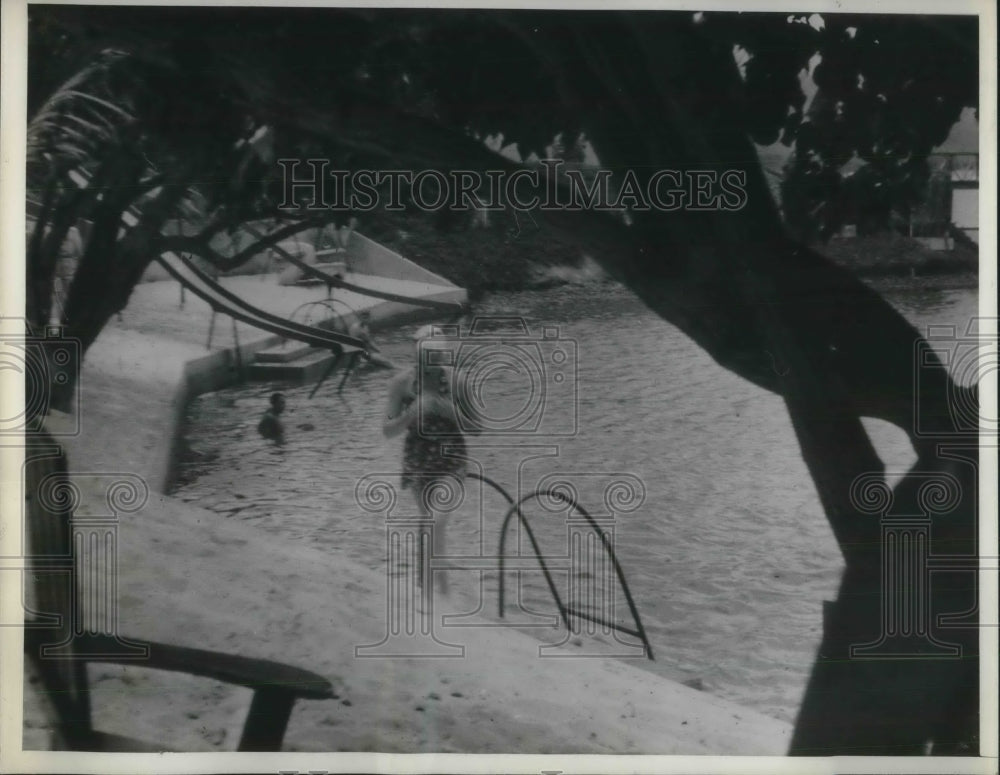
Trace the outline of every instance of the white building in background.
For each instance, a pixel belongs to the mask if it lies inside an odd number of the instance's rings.
[[[952,158],[951,175],[951,223],[971,239],[978,244],[979,240],[979,199],[978,154],[954,154]]]
[[[978,244],[979,226],[978,222],[979,186],[978,176],[979,142],[977,112],[972,108],[965,108],[943,144],[935,148],[928,159],[931,179],[923,202],[911,214],[909,222],[909,234],[931,249],[949,250],[954,247],[953,235],[956,229]],[[775,202],[781,207],[781,185],[784,167],[794,149],[775,142],[772,146],[757,146],[758,157],[765,172]],[[834,237],[847,238],[857,236],[857,224],[847,222]],[[865,164],[855,157],[840,170],[844,174],[849,174]],[[802,85],[810,100],[816,88],[809,77]]]
[[[937,250],[949,250],[953,248],[955,233],[959,231],[978,244],[978,206],[979,202],[978,153],[970,152],[936,152],[929,157],[930,177],[927,195],[922,205],[910,215],[910,235],[929,248]]]

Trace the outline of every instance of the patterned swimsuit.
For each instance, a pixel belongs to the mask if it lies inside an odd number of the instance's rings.
[[[437,476],[457,475],[462,478],[465,468],[466,445],[459,428],[453,420],[436,414],[423,417],[421,423],[414,423],[408,429],[404,444],[402,484],[403,488],[424,486]]]

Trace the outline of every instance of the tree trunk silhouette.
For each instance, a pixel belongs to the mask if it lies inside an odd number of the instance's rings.
[[[959,503],[945,514],[932,514],[930,554],[973,556],[976,544],[976,460],[955,460],[955,450],[976,442],[956,427],[948,397],[958,391],[934,355],[915,363],[918,333],[880,296],[815,252],[792,243],[785,234],[748,137],[730,101],[712,102],[705,94],[733,81],[736,69],[728,52],[684,61],[685,46],[672,46],[647,26],[633,28],[651,78],[628,94],[660,93],[664,121],[653,111],[645,133],[630,135],[611,125],[600,138],[601,162],[610,167],[737,169],[746,174],[746,207],[736,212],[676,213],[652,212],[635,217],[645,240],[624,268],[624,281],[657,313],[680,326],[727,368],[784,396],[806,462],[848,567],[797,724],[792,754],[919,754],[930,741],[945,751],[972,744],[978,724],[978,647],[975,588],[967,574],[931,583],[929,604],[932,616],[969,612],[958,630],[931,626],[931,637],[962,646],[961,656],[921,658],[919,642],[907,659],[852,659],[851,647],[878,640],[883,631],[881,597],[889,593],[883,578],[883,534],[880,516],[859,512],[851,487],[863,474],[883,474],[884,468],[860,423],[861,417],[881,417],[907,432],[919,461],[895,489],[894,513],[907,516],[928,513],[919,493],[928,480],[952,477],[959,487]],[[637,157],[643,148],[653,149],[649,156]],[[975,728],[957,728],[974,720]]]
[[[139,224],[121,236],[122,216],[135,200],[135,192],[141,189],[139,178],[144,168],[138,159],[121,159],[121,172],[115,176],[116,185],[105,190],[104,196],[94,209],[94,220],[87,246],[71,285],[64,313],[64,334],[78,340],[81,362],[69,371],[70,380],[52,385],[51,406],[62,411],[70,411],[82,367],[82,358],[111,318],[126,307],[132,292],[149,265],[161,252],[162,229],[185,194],[187,186],[172,176],[149,201],[142,205]]]

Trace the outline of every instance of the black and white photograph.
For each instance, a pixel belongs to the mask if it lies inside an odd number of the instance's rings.
[[[886,772],[997,773],[996,6],[969,0],[937,5],[639,4],[349,5],[20,3],[3,4],[2,243],[0,625],[0,770],[7,772]]]

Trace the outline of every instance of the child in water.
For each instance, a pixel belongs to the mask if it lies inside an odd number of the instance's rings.
[[[285,408],[285,399],[282,393],[276,393],[271,396],[270,401],[271,406],[264,414],[258,425],[258,431],[263,438],[271,440],[278,444],[284,443],[284,426],[279,417],[283,412]]]

